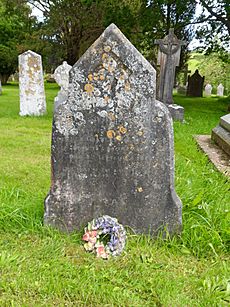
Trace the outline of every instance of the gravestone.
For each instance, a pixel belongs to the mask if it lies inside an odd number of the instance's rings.
[[[176,66],[179,66],[181,49],[181,46],[187,43],[184,41],[178,40],[174,33],[174,29],[170,29],[168,35],[163,39],[159,39],[155,40],[155,44],[159,44],[159,49],[157,63],[160,67],[159,86],[158,99],[168,105],[172,104],[171,105],[170,110],[174,109],[175,105],[173,101],[173,89],[174,85],[175,73]],[[173,116],[174,112],[170,114]],[[179,108],[183,109],[182,107]],[[184,114],[184,109],[183,112]]]
[[[61,65],[56,68],[54,73],[53,76],[55,80],[60,87],[60,92],[59,90],[58,95],[55,99],[55,108],[57,108],[60,103],[64,103],[67,99],[69,82],[69,73],[72,67],[73,66],[68,65],[68,64],[65,60]]]
[[[123,225],[127,225],[139,233],[155,233],[165,225],[171,234],[181,230],[181,202],[175,192],[174,185],[174,158],[172,121],[168,110],[165,105],[155,99],[156,84],[156,71],[134,47],[113,23],[111,24],[78,61],[70,71],[70,81],[68,89],[68,98],[58,105],[55,109],[53,122],[51,164],[51,187],[45,202],[45,211],[44,220],[45,224],[53,226],[65,231],[72,231],[83,227],[94,218],[104,215],[109,215],[118,219]]]
[[[200,75],[198,70],[196,70],[194,74],[192,76],[188,76],[188,77],[187,96],[198,97],[202,97],[203,95],[203,90],[204,78],[206,77],[203,77]]]
[[[0,82],[0,95],[2,95],[2,88],[1,79]]]
[[[205,90],[205,95],[207,96],[211,96],[212,90],[212,85],[208,83],[207,85],[206,83]]]
[[[222,116],[220,119],[219,125],[212,130],[212,136],[211,136],[215,143],[217,143],[220,148],[223,149],[230,157],[230,112],[229,114]]]
[[[66,91],[68,90],[69,82],[69,72],[73,66],[69,65],[65,60],[62,64],[55,69],[54,74],[53,76],[55,80],[61,88],[61,91]]]
[[[160,74],[159,91],[158,96],[159,100],[167,104],[173,104],[173,96],[172,98],[175,75],[175,70],[176,66],[179,66],[181,47],[183,45],[185,45],[185,41],[178,40],[174,33],[174,29],[170,29],[168,35],[163,39],[159,39],[155,40],[155,44],[159,44],[159,49],[157,63],[160,67]]]
[[[29,50],[19,56],[19,78],[20,100],[20,116],[30,115],[34,115],[38,116],[46,113],[46,103],[44,85],[42,63],[41,56],[32,51]]]
[[[224,86],[220,83],[217,88],[217,96],[224,96]]]

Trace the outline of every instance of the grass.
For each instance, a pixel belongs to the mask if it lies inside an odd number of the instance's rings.
[[[207,98],[188,98],[181,96],[175,96],[176,103],[184,105],[186,124],[175,123],[176,190],[183,202],[183,230],[181,236],[164,239],[160,237],[154,240],[148,236],[129,235],[125,251],[121,257],[104,261],[84,252],[81,241],[81,234],[66,235],[42,225],[43,215],[43,202],[50,185],[50,146],[53,100],[58,90],[57,85],[49,84],[46,89],[48,108],[48,114],[43,117],[19,117],[18,86],[13,84],[3,87],[3,94],[0,98],[0,126],[1,130],[0,143],[0,275],[0,306],[227,306],[230,302],[230,259],[229,255],[230,237],[230,180],[219,173],[198,148],[193,138],[193,134],[210,134],[211,129],[217,125],[220,116],[226,113],[227,99]]]

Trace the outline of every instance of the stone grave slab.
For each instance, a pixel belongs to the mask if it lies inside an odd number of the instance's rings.
[[[51,187],[45,202],[45,211],[44,220],[45,224],[53,226],[65,231],[79,230],[94,218],[104,215],[109,215],[118,219],[121,224],[129,226],[138,233],[155,233],[166,226],[171,234],[181,230],[181,202],[174,189],[174,158],[172,121],[168,110],[165,105],[156,100],[156,71],[126,38],[115,25],[111,24],[71,69],[67,100],[64,100],[56,106],[53,120],[51,166]]]
[[[37,116],[42,115],[46,113],[46,103],[44,85],[43,73],[41,55],[29,50],[19,56],[19,78],[20,100],[20,115],[22,116],[29,115],[33,115]]]
[[[221,148],[230,156],[230,114],[229,114],[222,116],[220,119],[219,125],[212,130],[212,138],[218,145]]]

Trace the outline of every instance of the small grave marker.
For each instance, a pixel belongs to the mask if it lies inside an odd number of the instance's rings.
[[[19,56],[19,78],[20,100],[20,116],[31,115],[38,115],[36,116],[42,115],[46,113],[46,103],[45,96],[43,75],[42,64],[41,56],[32,51],[29,50]]]

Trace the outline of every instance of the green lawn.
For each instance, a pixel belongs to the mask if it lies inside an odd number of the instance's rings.
[[[164,240],[160,238],[154,240],[147,236],[128,235],[126,250],[121,257],[105,261],[85,252],[81,240],[81,234],[67,235],[43,226],[43,202],[50,185],[50,147],[53,100],[58,90],[56,85],[48,84],[46,89],[48,108],[48,114],[43,117],[19,117],[18,85],[10,85],[3,87],[3,94],[0,98],[0,155],[0,207],[0,306],[211,306],[229,306],[230,302],[230,180],[219,173],[198,148],[193,138],[193,134],[210,134],[212,128],[216,126],[220,116],[226,113],[228,99],[206,98],[188,98],[176,95],[175,101],[185,107],[185,124],[175,123],[176,190],[183,203],[183,230],[180,237],[168,238]]]

